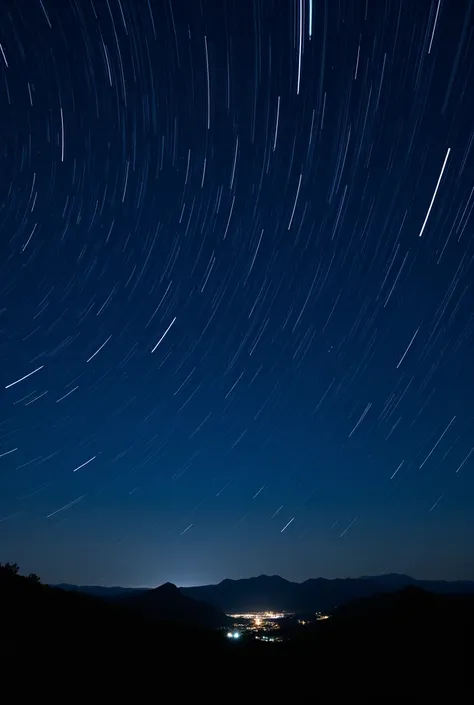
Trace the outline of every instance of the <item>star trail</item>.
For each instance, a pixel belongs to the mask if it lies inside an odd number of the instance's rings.
[[[48,581],[152,586],[168,580],[185,586],[263,573],[277,573],[291,579],[401,572],[424,578],[474,578],[474,146],[474,3],[469,0],[259,0],[33,0],[23,3],[6,0],[0,10],[1,179],[0,282],[0,560],[14,561]]]

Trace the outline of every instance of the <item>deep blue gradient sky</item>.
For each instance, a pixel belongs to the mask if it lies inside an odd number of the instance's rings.
[[[0,9],[1,190],[0,269],[0,560],[13,560],[48,581],[152,586],[168,580],[186,585],[269,572],[297,580],[402,571],[421,578],[474,578],[474,87],[474,2],[275,0],[222,2],[190,0],[9,0]]]

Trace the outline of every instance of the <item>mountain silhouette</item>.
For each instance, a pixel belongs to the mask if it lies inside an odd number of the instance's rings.
[[[300,613],[319,611],[331,611],[336,607],[351,601],[383,593],[401,590],[410,586],[417,587],[429,592],[440,595],[458,594],[463,595],[474,595],[474,581],[436,581],[418,580],[404,574],[385,574],[377,576],[339,579],[311,578],[301,583],[291,582],[277,575],[262,575],[255,577],[234,580],[226,578],[217,584],[193,587],[179,587],[180,594],[214,607],[218,612],[228,614],[253,611],[276,610]],[[77,586],[62,584],[58,586],[67,591],[78,591],[91,595],[108,599],[132,600],[140,595],[145,596],[155,591],[144,588],[131,588],[92,586]]]
[[[219,610],[228,614],[250,611],[275,610],[302,613],[317,611],[330,611],[338,606],[351,601],[412,586],[440,595],[459,594],[474,594],[474,582],[464,581],[449,582],[417,580],[408,576],[395,574],[341,579],[328,579],[322,578],[310,579],[300,583],[291,582],[279,576],[269,576],[263,575],[253,578],[234,580],[225,580],[218,584],[186,588],[181,588],[182,593],[189,597],[209,603]]]
[[[177,586],[168,582],[152,590],[140,591],[136,594],[132,593],[125,593],[114,598],[121,604],[137,611],[144,618],[176,623],[192,627],[214,629],[232,624],[232,620],[213,606],[183,594]]]

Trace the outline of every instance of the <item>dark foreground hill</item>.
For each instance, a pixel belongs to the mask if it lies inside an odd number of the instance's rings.
[[[227,640],[223,634],[143,619],[138,612],[82,594],[60,591],[0,569],[0,605],[3,689],[4,701],[37,699],[53,703],[115,702],[146,703],[158,701],[221,703],[264,702],[314,703],[372,703],[429,702],[472,703],[473,687],[471,672],[473,613],[472,598],[465,596],[450,598],[412,588],[354,602],[336,610],[331,618],[310,628],[298,628],[287,642],[279,644]]]

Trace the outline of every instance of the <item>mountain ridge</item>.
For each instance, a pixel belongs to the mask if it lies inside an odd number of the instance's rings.
[[[375,576],[366,576],[329,579],[320,577],[308,579],[299,583],[291,581],[277,575],[263,575],[238,579],[224,579],[220,583],[200,586],[176,588],[182,595],[213,607],[223,614],[254,611],[273,610],[297,612],[329,611],[340,605],[350,601],[410,586],[418,587],[436,594],[474,594],[474,581],[419,580],[403,574],[392,573]],[[63,584],[57,587],[67,590],[76,590],[104,598],[135,597],[152,593],[154,589],[84,586],[80,587]]]
[[[271,610],[300,613],[330,611],[340,605],[355,600],[412,586],[437,594],[474,594],[474,581],[434,581],[418,580],[402,574],[385,574],[380,576],[367,576],[359,578],[339,578],[335,579],[311,578],[301,583],[288,581],[278,576],[262,576],[212,585],[189,588],[181,588],[183,594],[210,604],[226,614],[233,613]]]

